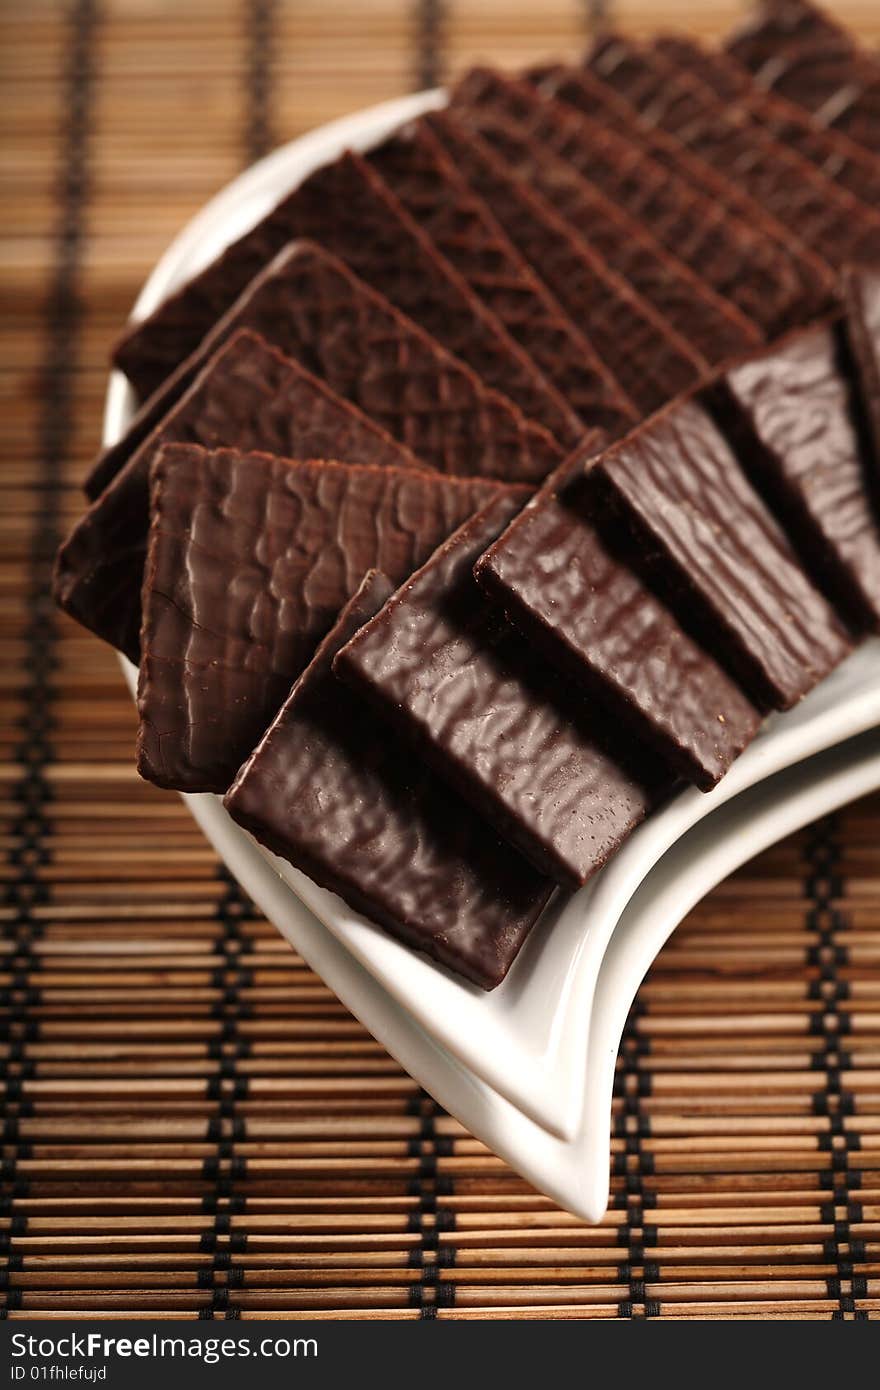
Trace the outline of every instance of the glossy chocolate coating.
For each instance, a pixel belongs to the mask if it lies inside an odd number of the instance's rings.
[[[650,45],[648,50],[661,82],[672,70],[680,77],[685,71],[696,85],[681,91],[680,109],[691,108],[692,90],[705,103],[735,101],[748,113],[751,120],[766,129],[777,141],[795,151],[872,210],[880,209],[880,163],[877,158],[842,132],[821,127],[803,108],[758,86],[745,68],[719,49],[703,47],[694,40],[678,35],[673,38],[661,38]]]
[[[757,124],[740,105],[716,101],[714,93],[687,73],[677,72],[669,63],[652,59],[651,50],[628,40],[618,40],[620,49],[626,49],[629,63],[603,69],[603,77],[631,102],[647,124],[659,125],[710,166],[735,179],[774,217],[834,267],[847,260],[869,263],[880,259],[880,213],[856,198],[793,147],[781,144],[766,126]]]
[[[525,413],[564,439],[572,423],[567,405],[493,315],[442,257],[374,170],[360,156],[349,153],[318,170],[251,231],[126,335],[114,358],[142,396],[149,394],[197,345],[255,275],[290,241],[310,237],[341,259],[363,280],[479,374],[481,379],[516,402]]]
[[[821,323],[734,367],[719,381],[714,404],[717,416],[735,444],[743,467],[783,524],[805,568],[856,631],[880,627],[880,530],[872,507],[850,387],[843,374],[837,335],[833,326]]]
[[[554,209],[514,175],[478,134],[444,111],[426,117],[472,186],[486,202],[525,258],[536,268],[576,323],[584,329],[627,392],[642,411],[649,411],[692,384],[704,370],[705,363],[660,314],[604,262]]]
[[[866,466],[869,471],[869,491],[873,493],[875,504],[880,496],[880,271],[851,269],[844,272],[842,279],[845,306],[844,333],[857,384],[857,398],[864,423]]]
[[[476,109],[474,119],[480,133],[508,168],[512,168],[574,228],[582,239],[686,340],[707,366],[738,354],[763,340],[759,327],[697,277],[692,270],[664,249],[647,231],[568,163],[529,135],[523,127],[489,110]]]
[[[733,183],[693,156],[665,132],[640,125],[635,112],[613,89],[589,73],[569,68],[553,68],[536,76],[536,88],[486,69],[474,69],[455,90],[455,104],[491,110],[519,123],[531,136],[565,160],[648,231],[664,247],[772,336],[829,308],[834,303],[835,277],[828,267]]]
[[[376,706],[389,722],[413,740],[428,762],[541,870],[571,888],[582,884],[615,850],[673,780],[648,750],[630,746],[626,762],[609,738],[606,717],[523,640],[476,585],[473,564],[516,514],[516,502],[501,497],[490,501],[441,546],[337,656],[333,669]]]
[[[584,333],[579,331],[497,222],[484,201],[473,191],[432,130],[423,122],[412,123],[367,156],[415,220],[428,232],[443,255],[455,267],[572,406],[576,416],[573,443],[578,442],[587,426],[600,427],[615,438],[638,419],[635,409]]]
[[[544,428],[526,419],[511,401],[488,388],[482,379],[352,274],[340,260],[310,243],[296,243],[286,248],[252,281],[230,313],[218,324],[189,362],[195,362],[222,342],[236,323],[242,322],[328,383],[338,395],[356,404],[428,464],[448,473],[540,479],[562,458],[558,446]],[[170,381],[157,394],[168,394]],[[178,373],[191,371],[187,363]]]
[[[158,455],[151,475],[151,527],[143,590],[144,612],[139,693],[138,767],[142,775],[158,784],[181,790],[225,791],[240,764],[255,745],[330,626],[369,568],[380,565],[395,582],[402,580],[493,491],[491,484],[452,480],[419,471],[324,462],[297,462],[256,453],[168,444]]]
[[[852,645],[825,598],[810,584],[782,530],[744,474],[732,450],[704,409],[691,399],[673,404],[602,454],[591,468],[589,481],[596,494],[596,516],[619,518],[633,539],[636,561],[686,626],[721,661],[760,707],[786,709],[798,701],[847,654]]]
[[[148,469],[157,450],[168,441],[260,449],[287,457],[331,457],[340,461],[416,468],[416,457],[374,422],[336,395],[322,382],[248,332],[242,331],[214,356],[169,413],[134,450],[125,465],[74,528],[59,553],[54,576],[54,594],[62,609],[137,662],[139,654],[140,597],[148,524]]]
[[[394,586],[371,574],[337,620],[261,742],[238,775],[224,802],[231,815],[263,844],[396,935],[482,987],[493,988],[504,977],[553,887],[422,765],[381,720],[331,673],[333,655],[380,606]]]
[[[715,784],[756,732],[760,717],[756,709],[713,657],[687,635],[670,610],[612,550],[591,521],[584,460],[575,456],[559,469],[474,567],[477,579],[502,606],[516,626],[589,693],[603,701],[610,715],[659,752],[676,772],[706,790]]]

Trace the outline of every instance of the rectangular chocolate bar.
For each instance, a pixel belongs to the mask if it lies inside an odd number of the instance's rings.
[[[844,27],[833,20],[827,12],[806,0],[758,0],[727,38],[724,46],[752,71],[793,48],[809,45],[822,46],[826,51],[840,49],[849,53],[853,46],[850,36]]]
[[[54,579],[54,598],[70,615],[137,662],[139,652],[140,600],[148,525],[148,469],[160,446],[171,441],[212,446],[219,443],[295,457],[332,457],[340,461],[415,469],[416,456],[296,363],[282,356],[253,334],[242,330],[213,356],[178,403],[134,449],[125,465],[75,526],[57,556]]]
[[[686,633],[674,615],[603,538],[590,515],[589,460],[577,454],[561,466],[474,567],[477,580],[528,639],[585,692],[603,702],[611,718],[657,751],[677,774],[707,790],[716,783],[753,736],[761,719],[757,710],[716,660]]]
[[[722,662],[759,707],[785,709],[792,706],[845,657],[852,645],[827,601],[809,582],[779,526],[745,476],[732,450],[705,410],[693,399],[676,402],[605,451],[590,466],[588,478],[592,506],[603,527],[619,524],[652,588],[664,596],[683,624]]]
[[[423,122],[414,122],[371,152],[368,158],[413,218],[425,229],[446,259],[457,269],[575,410],[575,440],[581,438],[587,426],[604,428],[613,438],[623,433],[639,418],[633,405],[587,338],[573,323],[539,277],[515,247],[483,200],[471,188],[432,130]]]
[[[650,750],[611,740],[606,715],[565,682],[507,622],[476,585],[473,564],[512,519],[517,508],[510,499],[499,496],[457,530],[337,654],[333,669],[415,745],[429,764],[544,873],[573,888],[581,884],[605,862],[673,781]]]
[[[589,332],[590,339],[642,412],[650,411],[696,381],[705,369],[701,358],[664,318],[606,264],[544,200],[513,175],[479,135],[445,111],[425,117],[476,192],[483,198],[520,251],[539,272],[575,322]]]
[[[475,371],[489,385],[515,401],[526,415],[540,422],[564,441],[572,432],[568,406],[457,272],[448,264],[371,167],[358,155],[350,153],[311,175],[265,219],[125,336],[114,358],[143,398],[153,390],[197,345],[250,281],[290,240],[312,238],[341,259],[364,281]]]
[[[631,106],[592,74],[569,68],[555,68],[541,74],[535,87],[484,68],[473,69],[454,90],[454,106],[493,111],[519,123],[531,136],[567,162],[647,229],[663,246],[771,335],[829,309],[834,303],[835,277],[828,267],[728,179],[724,179],[663,132],[640,125]]]
[[[843,329],[851,370],[856,382],[859,419],[864,437],[863,448],[868,476],[869,491],[875,503],[875,513],[880,507],[880,362],[880,271],[847,268],[843,272],[842,285],[845,310]]]
[[[848,32],[815,7],[788,1],[782,10],[777,5],[762,6],[729,36],[724,48],[751,71],[757,84],[809,110],[818,125],[838,130],[873,153],[880,156],[880,65],[868,49],[857,46]]]
[[[368,569],[380,565],[396,583],[409,575],[441,541],[492,493],[492,485],[450,479],[409,469],[288,460],[258,453],[168,444],[158,453],[151,474],[151,525],[143,588],[139,705],[138,766],[142,775],[161,786],[190,791],[225,791],[243,760],[258,741],[335,618]]]
[[[552,886],[405,749],[387,726],[331,673],[333,655],[381,605],[394,586],[372,572],[346,606],[255,751],[238,774],[223,803],[233,818],[267,847],[400,938],[486,990],[502,981],[552,892]]]
[[[736,180],[766,210],[833,267],[846,260],[867,264],[880,260],[880,213],[857,199],[792,148],[777,142],[765,126],[756,125],[739,105],[719,102],[687,73],[676,73],[668,63],[658,72],[651,69],[650,52],[631,41],[618,39],[619,48],[628,50],[628,67],[603,68],[603,77],[634,105],[644,123],[663,128],[708,165]]]
[[[511,401],[490,390],[476,373],[459,361],[350,272],[338,258],[307,242],[287,246],[253,281],[180,372],[195,377],[209,354],[243,323],[327,383],[340,396],[358,406],[429,466],[461,475],[485,474],[538,481],[561,460],[561,451],[544,427],[525,419]],[[144,435],[140,416],[133,423],[132,442]],[[155,414],[151,401],[143,409]],[[238,435],[222,442],[239,443]],[[120,445],[117,462],[126,452]]]
[[[568,222],[578,235],[697,351],[707,366],[737,355],[763,340],[761,329],[668,252],[643,227],[545,145],[531,138],[523,127],[495,113],[477,108],[475,124],[481,136],[504,162]]]
[[[833,325],[819,323],[726,371],[713,392],[715,415],[734,444],[747,475],[781,520],[807,572],[856,632],[880,628],[880,528],[871,503],[851,389],[845,377],[838,336]]]
[[[734,103],[778,142],[790,148],[873,211],[880,208],[880,165],[874,156],[840,132],[821,128],[804,109],[757,86],[746,69],[720,50],[703,47],[694,40],[680,35],[659,38],[643,49],[663,91],[660,100],[675,108],[679,118],[687,125],[698,114],[710,113],[713,107]],[[668,90],[666,80],[672,73],[676,78],[673,91]],[[690,82],[677,82],[685,73]]]

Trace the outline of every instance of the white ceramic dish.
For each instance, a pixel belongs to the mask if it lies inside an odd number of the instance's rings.
[[[546,915],[504,985],[488,996],[407,950],[291,867],[261,851],[229,821],[217,797],[187,798],[204,829],[228,862],[242,865],[243,886],[263,905],[265,871],[273,874],[272,920],[311,958],[301,937],[305,903],[392,1001],[409,1011],[422,1034],[457,1061],[460,1075],[502,1097],[551,1138],[572,1140],[581,1132],[591,1011],[598,972],[608,942],[631,896],[675,841],[730,800],[776,772],[880,723],[880,644],[872,642],[858,652],[796,710],[775,720],[708,797],[690,790],[642,827],[612,862],[586,888]],[[366,148],[402,122],[444,99],[435,91],[385,105],[329,125],[274,153],[229,186],[194,219],[163,257],[138,299],[135,314],[141,317],[256,220],[312,170],[348,147]],[[123,431],[134,404],[125,380],[115,373],[110,383],[105,420],[105,441],[110,444]]]

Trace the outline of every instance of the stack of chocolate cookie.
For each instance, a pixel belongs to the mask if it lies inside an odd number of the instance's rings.
[[[880,623],[880,62],[802,0],[775,0],[718,51],[669,35],[646,44],[607,34],[577,65],[547,64],[514,76],[475,68],[452,89],[448,107],[397,131],[368,154],[348,153],[312,175],[251,231],[122,338],[114,358],[142,401],[124,437],[99,457],[85,485],[90,505],[59,553],[54,590],[61,607],[140,665],[138,770],[161,787],[223,794],[229,813],[259,840],[378,923],[483,988],[499,983],[552,894],[581,886],[654,808],[686,782],[710,790],[755,735],[766,712],[791,708]]]

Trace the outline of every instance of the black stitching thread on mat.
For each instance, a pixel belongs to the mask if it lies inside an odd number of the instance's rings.
[[[863,1242],[851,1239],[850,1222],[861,1219],[860,1205],[850,1195],[860,1185],[861,1173],[850,1168],[850,1152],[859,1149],[859,1136],[845,1129],[845,1117],[854,1113],[854,1097],[843,1087],[841,1074],[850,1061],[842,1043],[850,1030],[849,1014],[841,1005],[848,997],[848,984],[840,978],[839,969],[848,963],[848,950],[838,939],[847,922],[835,903],[844,895],[837,817],[831,815],[816,822],[807,832],[805,852],[807,871],[805,887],[809,902],[807,926],[817,939],[808,952],[808,965],[818,968],[819,978],[811,984],[810,997],[819,1001],[822,1008],[811,1018],[812,1032],[823,1040],[813,1059],[815,1069],[824,1071],[824,1087],[812,1095],[814,1113],[828,1117],[829,1129],[819,1142],[831,1154],[829,1169],[823,1177],[830,1188],[830,1197],[822,1206],[822,1220],[833,1225],[833,1235],[824,1242],[824,1256],[836,1266],[836,1275],[828,1280],[828,1296],[838,1301],[835,1319],[866,1316],[856,1305],[856,1298],[866,1294],[865,1279],[854,1272],[854,1261],[864,1257]]]
[[[412,1247],[410,1265],[419,1271],[419,1279],[410,1286],[410,1303],[419,1309],[421,1320],[435,1320],[439,1309],[452,1306],[455,1298],[455,1284],[440,1278],[441,1271],[455,1263],[455,1247],[449,1240],[441,1240],[441,1236],[449,1236],[455,1225],[454,1211],[446,1206],[440,1206],[438,1198],[452,1196],[453,1188],[450,1178],[437,1174],[437,1159],[452,1153],[452,1140],[436,1133],[436,1118],[445,1113],[427,1093],[421,1090],[409,1103],[408,1111],[420,1120],[419,1135],[409,1141],[409,1154],[419,1160],[418,1174],[410,1183],[410,1193],[418,1199],[418,1205],[410,1214],[409,1229],[419,1234],[419,1245]]]
[[[604,32],[612,27],[612,20],[611,11],[613,7],[612,0],[583,0],[583,7],[585,15],[585,22],[588,33],[592,36]]]
[[[88,151],[93,89],[93,54],[97,15],[94,0],[76,0],[69,12],[63,83],[63,124],[60,132],[57,180],[57,215],[52,272],[46,308],[46,343],[40,390],[43,406],[39,422],[39,467],[34,481],[40,508],[30,544],[27,597],[25,710],[17,756],[24,769],[15,793],[20,808],[11,828],[15,846],[10,857],[14,874],[6,897],[15,912],[15,952],[8,1022],[9,1052],[5,1080],[5,1144],[16,1146],[2,1168],[3,1212],[12,1216],[6,1248],[11,1270],[20,1264],[12,1242],[26,1230],[26,1217],[14,1213],[15,1198],[25,1195],[28,1185],[16,1175],[17,1160],[27,1155],[27,1146],[18,1142],[20,1117],[31,1112],[28,1102],[22,1099],[22,1083],[33,1071],[25,1050],[38,1031],[30,1012],[41,997],[29,981],[40,965],[33,948],[43,929],[37,908],[49,900],[40,870],[49,862],[52,826],[48,810],[52,792],[46,773],[52,754],[56,621],[50,590],[51,564],[60,539],[62,475],[72,433],[74,361],[81,318],[78,284],[88,187]],[[3,1315],[20,1304],[20,1292],[8,1284]]]
[[[650,1118],[643,1109],[642,1101],[651,1091],[650,1073],[639,1062],[648,1055],[650,1048],[647,1038],[638,1032],[637,1023],[643,1012],[643,1007],[637,999],[632,1006],[622,1038],[619,1064],[614,1081],[614,1095],[623,1101],[622,1110],[615,1120],[614,1136],[624,1140],[624,1150],[614,1156],[613,1174],[624,1179],[624,1188],[617,1203],[626,1213],[620,1232],[620,1243],[626,1246],[626,1258],[618,1268],[618,1280],[629,1285],[628,1296],[618,1304],[618,1317],[659,1317],[661,1309],[658,1300],[647,1297],[645,1284],[659,1280],[659,1269],[656,1263],[645,1259],[645,1246],[656,1241],[656,1229],[646,1221],[645,1213],[654,1203],[653,1193],[645,1190],[644,1179],[653,1173],[653,1156],[643,1151],[643,1140],[650,1135]]]
[[[275,144],[271,112],[272,78],[272,58],[274,43],[275,0],[246,0],[246,21],[247,61],[245,146],[248,162],[253,162],[267,153]]]
[[[252,985],[252,971],[240,966],[240,957],[248,943],[241,930],[242,920],[255,910],[225,866],[217,866],[224,889],[215,913],[222,929],[215,946],[219,961],[211,983],[220,992],[211,1012],[221,1025],[209,1051],[217,1063],[217,1070],[207,1083],[207,1097],[216,1102],[216,1112],[207,1125],[207,1137],[217,1150],[204,1160],[202,1178],[213,1187],[203,1200],[204,1211],[213,1216],[213,1224],[202,1233],[201,1249],[212,1254],[211,1265],[200,1270],[197,1279],[198,1288],[211,1290],[211,1304],[199,1310],[200,1319],[239,1319],[241,1309],[230,1299],[231,1291],[244,1285],[244,1267],[234,1264],[234,1255],[246,1249],[247,1233],[232,1229],[232,1217],[245,1211],[245,1197],[235,1189],[246,1177],[246,1158],[236,1151],[236,1144],[246,1139],[246,1121],[237,1111],[237,1104],[248,1095],[248,1078],[238,1072],[238,1060],[249,1053],[249,1041],[240,1035],[239,1023],[253,1012],[248,1001],[242,999],[239,991]]]
[[[446,7],[442,0],[416,0],[415,12],[416,46],[416,90],[432,88],[440,84],[443,78],[444,62]]]

